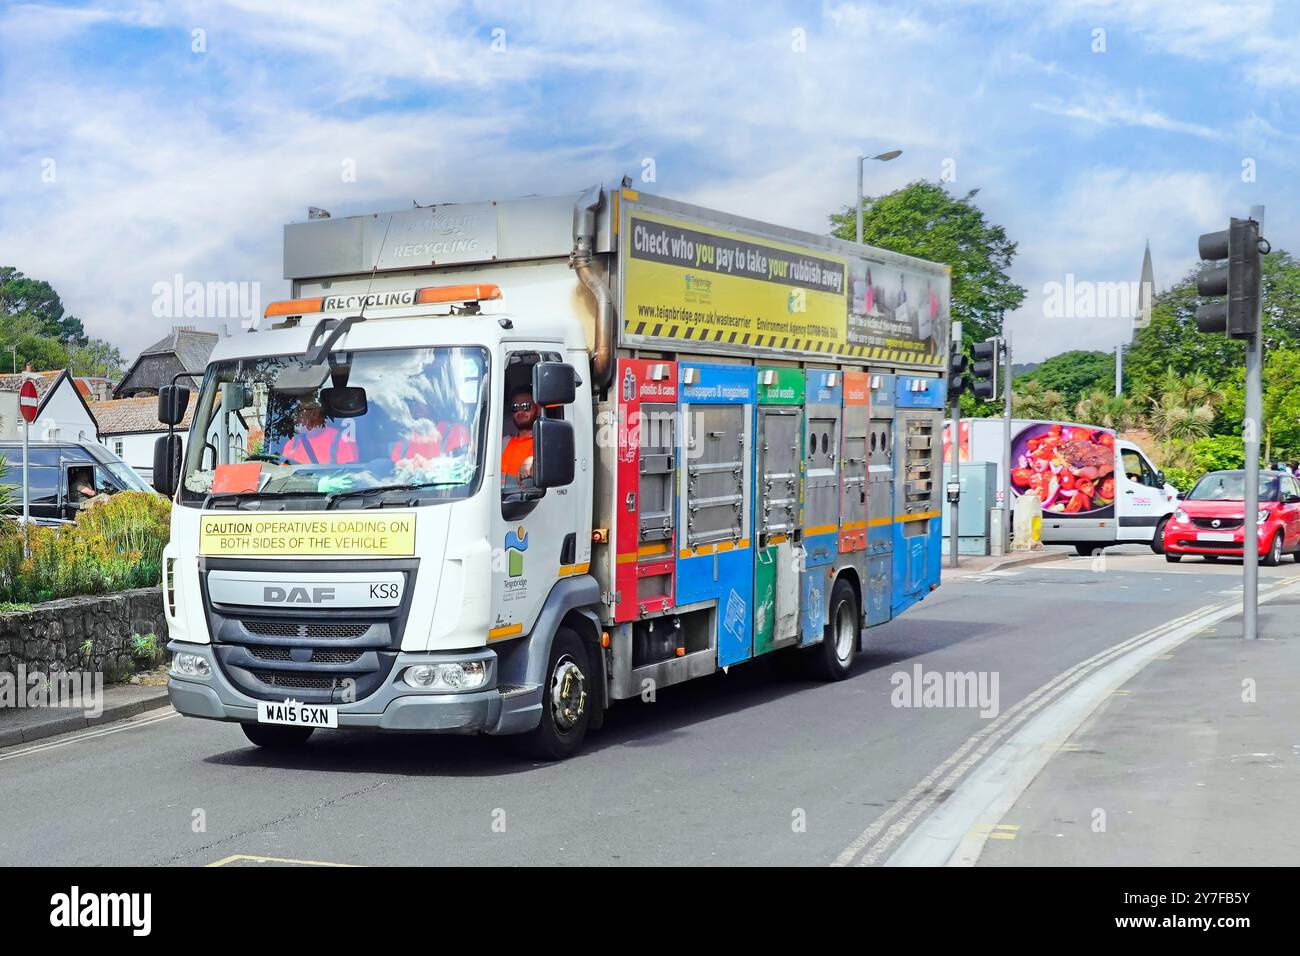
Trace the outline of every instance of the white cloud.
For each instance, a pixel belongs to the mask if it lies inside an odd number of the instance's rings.
[[[1135,126],[1162,131],[1183,133],[1209,139],[1220,138],[1223,133],[1205,126],[1173,119],[1156,110],[1128,101],[1117,94],[1101,97],[1092,97],[1071,103],[1054,100],[1033,103],[1034,108],[1050,114],[1072,119],[1076,119],[1100,126]]]
[[[1071,275],[1075,283],[1137,282],[1145,243],[1150,241],[1157,287],[1162,290],[1181,280],[1196,263],[1195,240],[1200,233],[1226,225],[1232,209],[1219,180],[1205,173],[1183,170],[1142,173],[1110,167],[1084,170],[1072,179],[1056,200],[1045,204],[1027,216],[1022,209],[1007,226],[1021,241],[1021,255],[1014,268],[1014,278],[1029,290],[1024,304],[1007,322],[1015,342],[1018,361],[1038,360],[1071,349],[1108,349],[1129,333],[1131,317],[1049,318],[1044,315],[1047,283],[1065,284]]]
[[[265,300],[282,294],[280,228],[314,203],[342,216],[401,206],[563,191],[640,172],[643,158],[655,158],[658,180],[644,189],[819,233],[854,194],[856,154],[902,147],[896,162],[866,164],[867,193],[882,193],[915,179],[936,179],[944,159],[956,160],[956,194],[980,186],[979,204],[1021,244],[1016,274],[1036,302],[1043,282],[1064,272],[1135,279],[1143,237],[1151,235],[1160,279],[1176,246],[1190,249],[1213,196],[1198,173],[1119,173],[1103,151],[1119,128],[1137,146],[1165,149],[1144,163],[1181,167],[1186,143],[1209,143],[1208,131],[1156,105],[1155,91],[1118,92],[1039,53],[1037,21],[975,35],[960,3],[919,0],[900,8],[876,2],[832,2],[806,9],[751,8],[739,19],[728,10],[629,3],[614,17],[599,3],[523,5],[502,2],[405,4],[367,0],[341,7],[294,0],[279,5],[120,2],[71,8],[11,7],[0,15],[0,77],[13,108],[0,114],[0,261],[51,281],[93,334],[112,338],[128,355],[159,336],[163,321],[150,319],[151,286],[178,273],[203,281],[260,281]],[[1242,122],[1264,171],[1293,160],[1276,113]],[[107,66],[89,53],[107,28],[142,40],[141,57],[105,51]],[[1059,154],[1060,123],[1048,115],[1069,116],[1090,132],[1072,156]],[[1061,16],[1096,12],[1127,17],[1124,5],[1071,4]],[[190,55],[190,29],[206,29],[207,54]],[[58,161],[58,182],[41,182],[41,159]],[[1088,332],[1072,328],[1041,335],[1042,345]],[[342,182],[343,160],[356,160],[358,182]],[[791,48],[795,27],[806,30],[806,53]],[[492,30],[504,29],[505,53],[491,51]],[[1196,137],[1170,145],[1149,130]],[[1150,29],[1174,31],[1177,25],[1163,16]]]

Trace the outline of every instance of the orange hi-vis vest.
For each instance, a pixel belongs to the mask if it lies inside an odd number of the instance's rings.
[[[512,437],[503,450],[501,467],[503,476],[507,475],[517,477],[521,467],[526,460],[533,456],[534,442],[532,432],[527,432]]]
[[[404,442],[395,442],[392,448],[391,458],[394,463],[419,457],[432,459],[462,451],[468,448],[470,436],[467,428],[459,423],[447,427],[445,439],[437,433],[414,437]]]
[[[355,462],[359,459],[355,442],[344,438],[341,430],[334,426],[325,426],[308,432],[300,433],[286,443],[281,453],[284,458],[299,464],[343,464]]]

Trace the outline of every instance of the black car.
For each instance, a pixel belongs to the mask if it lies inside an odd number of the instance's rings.
[[[29,475],[29,512],[33,523],[50,525],[74,521],[82,504],[92,496],[103,493],[111,495],[124,490],[152,492],[152,488],[127,464],[105,447],[96,442],[31,442],[29,446],[28,471]],[[7,486],[10,498],[9,514],[22,515],[23,445],[21,441],[0,441],[0,454],[5,464],[0,484]]]

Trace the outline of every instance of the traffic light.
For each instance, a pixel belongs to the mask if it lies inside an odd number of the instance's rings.
[[[968,387],[965,373],[967,369],[967,358],[962,348],[961,342],[954,335],[954,340],[950,344],[948,393],[955,397],[960,396]]]
[[[973,345],[973,355],[971,391],[977,399],[990,400],[997,396],[998,388],[999,359],[1002,341],[999,337],[993,337]]]
[[[1224,333],[1233,338],[1250,338],[1258,332],[1262,264],[1261,255],[1268,251],[1267,242],[1260,238],[1258,221],[1233,218],[1229,229],[1200,236],[1198,246],[1200,257],[1210,263],[1202,267],[1197,278],[1197,293],[1202,297],[1226,296],[1226,301],[1212,302],[1198,306],[1196,320],[1199,330],[1208,333]]]

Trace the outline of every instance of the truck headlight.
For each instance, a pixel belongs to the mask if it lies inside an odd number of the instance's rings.
[[[483,660],[462,662],[419,664],[406,668],[402,676],[403,681],[413,687],[426,690],[439,689],[454,691],[471,690],[482,686],[487,680],[487,669]]]
[[[172,676],[186,679],[199,680],[208,680],[211,675],[211,668],[206,658],[200,655],[186,652],[176,652],[173,657],[170,671]]]

